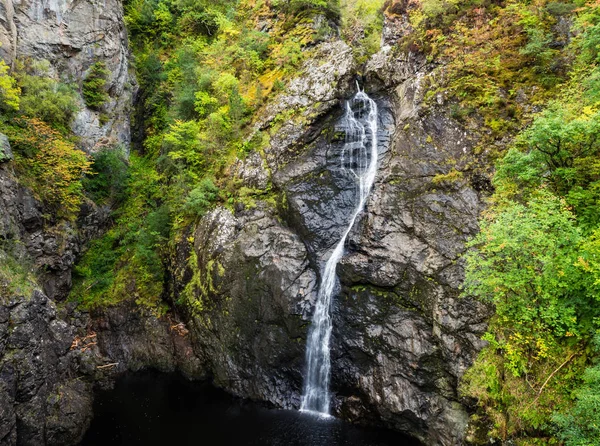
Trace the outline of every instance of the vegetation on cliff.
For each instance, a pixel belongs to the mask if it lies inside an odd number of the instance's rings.
[[[131,0],[124,5],[141,95],[136,116],[137,145],[132,160],[127,199],[115,216],[116,224],[104,238],[93,245],[78,268],[78,279],[73,295],[88,306],[114,303],[126,295],[122,290],[134,289],[139,302],[154,307],[159,304],[164,290],[156,284],[164,284],[170,254],[176,243],[188,237],[187,228],[217,203],[233,208],[237,206],[255,206],[255,198],[268,199],[272,193],[269,185],[264,191],[241,187],[231,173],[233,164],[253,151],[260,153],[269,140],[267,135],[253,128],[252,123],[269,99],[281,92],[318,43],[335,37],[337,27],[343,19],[347,38],[357,42],[357,54],[363,59],[377,50],[381,26],[380,0],[354,0],[340,3],[332,0],[293,0],[289,1],[233,0],[221,2],[174,0]],[[147,194],[132,184],[144,182],[152,177],[152,191]],[[191,293],[184,293],[192,308],[198,308]],[[344,11],[365,16],[351,19]],[[155,226],[160,215],[160,231]],[[109,246],[112,250],[109,256],[104,253]],[[192,277],[200,273],[192,270]]]
[[[426,103],[448,105],[451,116],[471,132],[480,157],[467,164],[469,170],[495,171],[490,206],[481,219],[481,232],[468,247],[465,292],[496,308],[485,338],[489,342],[462,383],[462,394],[477,407],[473,419],[483,438],[525,444],[597,444],[599,419],[597,392],[599,385],[598,347],[600,280],[600,12],[599,2],[534,0],[417,0],[386,2],[387,18],[402,16],[407,29],[393,51],[417,53],[431,63],[432,70],[423,81]],[[9,135],[19,177],[47,207],[50,218],[74,220],[84,199],[114,207],[114,225],[89,248],[76,270],[72,296],[86,308],[115,304],[132,295],[140,306],[159,314],[165,312],[171,259],[177,242],[191,240],[189,228],[217,203],[233,208],[254,206],[254,198],[267,196],[273,191],[243,189],[231,174],[233,164],[255,150],[261,155],[270,138],[251,125],[270,99],[281,92],[318,43],[341,35],[352,47],[358,65],[379,49],[383,17],[379,0],[193,0],[128,0],[124,6],[141,94],[135,121],[136,145],[129,158],[113,148],[96,153],[93,162],[78,149],[68,127],[77,108],[73,85],[61,84],[49,75],[44,61],[20,61],[12,73],[0,62],[0,131]],[[105,67],[100,63],[91,66],[80,87],[87,106],[99,110],[107,100]],[[188,258],[191,279],[180,300],[201,311],[204,285],[194,254]],[[10,282],[30,283],[30,278],[15,266],[10,276],[0,270],[0,288]],[[292,112],[286,110],[279,120],[290,118]]]
[[[564,66],[558,72],[547,69],[530,73],[541,79],[542,84],[551,76],[550,92],[554,91],[543,112],[530,115],[531,124],[517,135],[509,151],[497,162],[491,206],[481,220],[481,232],[473,241],[467,259],[466,292],[494,305],[496,311],[485,338],[489,343],[467,375],[463,387],[464,394],[477,397],[484,421],[492,423],[491,436],[504,441],[513,440],[520,444],[558,444],[560,438],[568,445],[595,444],[597,436],[593,426],[600,422],[600,417],[593,407],[590,390],[595,384],[599,306],[600,220],[598,210],[600,187],[598,174],[600,115],[599,51],[600,10],[596,4],[559,3],[538,4],[543,10],[536,15],[538,22],[550,30],[557,22],[540,20],[558,11],[564,20],[572,21],[569,38],[558,55],[551,35],[528,31],[524,22],[527,40],[520,53],[533,56],[542,63],[559,63]],[[560,87],[551,86],[563,77]],[[570,68],[563,75],[565,60]]]

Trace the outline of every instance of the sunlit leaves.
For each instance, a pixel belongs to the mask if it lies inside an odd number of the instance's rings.
[[[21,91],[17,84],[16,80],[8,72],[9,68],[3,60],[0,60],[0,108],[6,111],[15,111],[19,109],[20,101],[20,95]]]
[[[478,248],[467,256],[468,267],[465,286],[469,293],[494,303],[499,324],[510,326],[511,334],[492,337],[504,351],[511,371],[517,375],[527,372],[527,364],[533,359],[542,358],[547,354],[544,350],[554,345],[556,338],[564,337],[566,333],[579,334],[579,317],[591,317],[587,312],[587,291],[584,287],[583,272],[576,264],[582,239],[573,215],[568,210],[564,201],[543,190],[537,193],[526,206],[516,203],[508,203],[506,207],[494,214],[491,221],[483,220],[481,231],[471,245]]]
[[[73,143],[67,140],[46,124],[34,118],[21,118],[15,122],[19,125],[5,129],[15,152],[15,163],[20,172],[20,178],[47,207],[60,218],[75,219],[83,198],[82,178],[90,170],[91,162],[83,152],[76,149]]]

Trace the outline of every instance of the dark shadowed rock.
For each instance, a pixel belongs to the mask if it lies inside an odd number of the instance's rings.
[[[429,68],[421,57],[408,53],[399,55],[386,46],[367,65],[364,75],[366,90],[376,99],[380,112],[379,132],[380,165],[375,185],[365,209],[350,233],[345,254],[338,266],[340,285],[333,304],[332,372],[333,411],[339,416],[359,423],[391,427],[417,436],[429,444],[462,445],[468,418],[458,396],[458,382],[482,346],[481,335],[485,330],[489,310],[471,299],[458,297],[464,276],[462,258],[466,241],[478,232],[478,215],[484,207],[481,196],[485,188],[475,188],[468,174],[451,174],[468,169],[474,143],[466,132],[443,108],[422,110],[423,78]],[[272,402],[281,407],[299,407],[305,340],[322,266],[347,225],[357,191],[351,176],[341,169],[340,152],[344,142],[340,130],[343,99],[351,96],[350,72],[335,84],[318,85],[319,97],[338,98],[314,114],[304,114],[301,126],[292,119],[277,130],[265,152],[266,167],[261,182],[267,177],[286,200],[277,211],[261,206],[233,214],[222,207],[204,218],[197,227],[194,246],[180,249],[194,250],[204,284],[196,295],[203,308],[189,313],[197,350],[218,384],[239,395]],[[310,109],[311,101],[283,95],[271,110],[281,110],[298,102]],[[254,188],[257,184],[256,168],[251,175],[237,175]],[[403,34],[403,24],[387,34],[388,41]],[[181,278],[180,291],[194,275],[189,269]],[[269,132],[269,119],[262,120],[259,127]],[[298,86],[310,82],[301,76]]]

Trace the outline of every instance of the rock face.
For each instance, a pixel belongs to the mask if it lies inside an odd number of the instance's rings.
[[[337,39],[321,44],[286,91],[262,111],[253,128],[268,135],[268,145],[236,163],[231,171],[247,188],[273,190],[274,199],[212,210],[184,237],[173,258],[172,283],[176,296],[188,302],[183,321],[172,314],[158,318],[129,303],[101,312],[81,313],[64,301],[71,284],[71,269],[84,244],[98,233],[107,220],[107,211],[86,205],[77,222],[45,228],[41,208],[31,194],[18,184],[10,167],[10,150],[0,136],[0,254],[10,246],[11,257],[31,260],[33,269],[42,271],[39,288],[29,293],[12,292],[0,297],[0,444],[72,444],[78,441],[91,417],[92,383],[105,383],[118,373],[150,366],[167,372],[178,369],[193,377],[212,377],[217,384],[238,395],[293,409],[300,406],[306,339],[324,262],[346,227],[357,191],[352,179],[339,166],[344,137],[340,124],[344,101],[354,94],[356,69],[349,46]],[[467,174],[473,143],[442,105],[425,108],[423,79],[430,69],[423,59],[411,53],[396,53],[391,47],[408,26],[401,17],[385,24],[383,49],[365,66],[360,81],[379,106],[380,167],[368,204],[349,235],[345,253],[336,270],[340,281],[332,309],[332,411],[338,416],[360,423],[391,427],[437,445],[462,445],[467,418],[457,393],[458,382],[480,348],[488,310],[468,298],[459,298],[466,240],[477,232],[477,217],[482,208],[482,180]],[[128,105],[135,86],[129,74],[121,5],[115,0],[81,3],[4,0],[0,9],[0,55],[10,62],[20,57],[48,58],[56,76],[81,80],[94,61],[104,61],[111,72],[107,122],[100,125],[100,113],[83,107],[73,126],[89,151],[109,141],[129,141]]]
[[[10,144],[8,139],[5,134],[0,134],[0,163],[4,163],[12,160],[13,156]]]
[[[307,252],[300,238],[277,221],[272,209],[260,207],[249,212],[242,212],[235,216],[225,209],[216,210],[206,217],[195,233],[194,249],[199,253],[194,291],[202,307],[193,308],[189,325],[196,350],[217,384],[241,396],[271,402],[281,407],[297,407],[299,402],[298,388],[302,381],[305,323],[301,315],[308,310],[307,300],[314,296],[316,285],[316,275],[310,267]]]
[[[10,164],[0,164],[0,240],[5,241],[0,248],[9,251],[13,257],[26,264],[31,263],[30,268],[39,271],[46,295],[54,300],[64,300],[70,290],[72,267],[83,245],[97,235],[107,223],[109,210],[85,204],[76,223],[64,222],[52,227],[44,224],[42,206],[27,189],[19,184]]]
[[[55,304],[39,291],[34,291],[32,296],[14,296],[8,300],[2,300],[0,307],[0,442],[7,445],[20,444],[58,445],[75,443],[80,439],[91,420],[91,407],[92,401],[90,381],[81,380],[82,373],[78,373],[78,363],[85,360],[86,353],[76,349],[71,349],[74,337],[74,328],[58,316]]]
[[[85,243],[98,234],[106,223],[108,211],[88,204],[83,208],[77,223],[45,228],[42,216],[42,206],[16,179],[9,163],[1,163],[0,168],[0,445],[54,445],[61,446],[77,444],[92,418],[93,383],[108,383],[116,374],[149,366],[164,371],[181,370],[189,376],[199,377],[204,373],[199,362],[193,355],[186,329],[174,315],[159,318],[144,313],[131,302],[94,315],[77,311],[74,304],[63,302],[70,288],[73,263]],[[37,271],[38,283],[26,284],[19,276],[6,283],[4,274],[11,266],[10,259],[26,270]]]
[[[358,422],[389,427],[412,434],[429,444],[462,445],[468,417],[460,403],[457,388],[460,379],[482,345],[480,337],[485,329],[489,310],[467,298],[458,298],[464,273],[461,258],[467,240],[478,231],[477,218],[482,208],[480,180],[465,174],[474,143],[443,107],[424,108],[422,79],[428,70],[426,62],[412,54],[395,54],[388,45],[368,63],[363,77],[366,91],[378,102],[380,165],[375,185],[366,208],[351,232],[345,254],[337,268],[340,286],[333,305],[332,366],[332,408],[336,415]],[[242,396],[268,401],[279,407],[298,407],[300,401],[306,336],[316,295],[321,268],[348,222],[356,189],[351,178],[341,172],[339,154],[344,141],[339,129],[343,100],[353,95],[353,63],[341,44],[331,44],[328,58],[308,61],[297,81],[264,114],[256,127],[271,134],[262,165],[254,154],[238,164],[235,174],[251,188],[269,182],[284,200],[276,207],[260,202],[256,208],[217,209],[200,221],[190,248],[194,264],[181,277],[193,295],[189,318],[196,349],[218,384]],[[297,110],[281,125],[275,124],[280,110]],[[327,78],[331,65],[338,67],[335,78]]]
[[[145,367],[151,367],[161,371],[172,372],[179,369],[191,377],[203,377],[203,371],[197,359],[192,356],[192,348],[183,325],[172,317],[157,318],[141,313],[130,304],[123,305],[91,318],[89,314],[73,311],[73,305],[57,309],[57,305],[39,290],[34,290],[31,295],[0,296],[0,444],[8,446],[18,445],[51,445],[62,446],[76,444],[80,441],[92,418],[93,387],[97,384],[110,385],[114,377],[126,371],[135,371]]]
[[[80,88],[91,66],[96,62],[104,62],[110,73],[107,84],[110,100],[99,110],[88,109],[80,95],[79,111],[72,125],[74,133],[81,137],[81,144],[84,149],[93,150],[102,145],[120,143],[126,146],[130,140],[130,125],[129,118],[132,100],[136,87],[135,80],[129,72],[127,34],[124,26],[122,3],[118,0],[73,2],[57,0],[3,0],[0,4],[0,55],[10,66],[17,59],[49,60],[51,67],[51,75],[67,83],[75,83]]]

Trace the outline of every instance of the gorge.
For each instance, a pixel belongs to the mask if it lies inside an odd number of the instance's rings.
[[[293,424],[314,412],[334,418],[312,418],[306,431],[331,426],[343,438],[389,438],[429,445],[538,444],[595,445],[593,401],[600,385],[596,373],[600,255],[599,178],[600,132],[599,5],[583,1],[317,0],[137,0],[78,1],[4,0],[0,5],[0,309],[0,445],[73,445],[105,430],[94,427],[99,401],[167,401],[174,375],[130,375],[149,370],[183,375],[177,392],[194,394],[195,381],[208,382],[253,406],[263,419],[282,417]],[[136,389],[135,376],[157,393],[119,396],[125,381]],[[226,403],[224,412],[198,411],[210,427],[239,405]],[[252,414],[239,423],[258,423]]]

